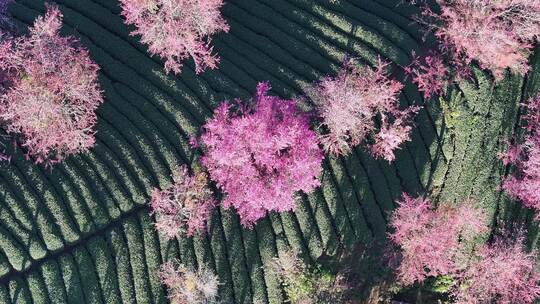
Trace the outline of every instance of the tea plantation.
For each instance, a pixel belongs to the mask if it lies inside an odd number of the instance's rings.
[[[347,158],[325,157],[321,188],[309,195],[299,195],[296,213],[272,214],[250,230],[243,229],[234,211],[221,209],[214,212],[207,234],[168,242],[155,231],[148,205],[151,188],[169,186],[172,167],[195,159],[188,142],[222,100],[253,95],[257,82],[267,80],[273,85],[273,93],[285,97],[298,96],[305,85],[325,75],[335,73],[346,53],[372,65],[379,55],[395,64],[393,76],[403,81],[399,66],[408,64],[411,51],[422,52],[424,32],[411,20],[417,9],[412,6],[398,5],[402,0],[341,0],[335,3],[325,0],[227,0],[222,12],[232,29],[215,37],[215,49],[221,56],[220,69],[196,76],[191,61],[179,76],[164,74],[161,61],[149,55],[120,17],[117,0],[55,0],[64,14],[63,33],[79,37],[95,62],[101,66],[100,81],[106,100],[98,110],[97,145],[88,153],[70,158],[50,170],[26,161],[20,152],[0,169],[0,303],[168,303],[166,292],[155,273],[162,262],[175,258],[188,265],[209,265],[220,277],[220,297],[224,303],[283,303],[284,295],[275,276],[264,270],[263,265],[281,252],[293,248],[312,261],[330,261],[341,252],[376,243],[384,239],[389,214],[403,190],[412,194],[432,193],[438,202],[473,198],[487,210],[494,222],[519,218],[529,221],[532,216],[498,191],[501,177],[509,171],[496,157],[518,125],[519,103],[537,92],[540,84],[540,60],[533,55],[533,70],[526,79],[510,76],[495,85],[489,75],[475,69],[474,82],[464,82],[450,92],[447,101],[424,101],[415,86],[407,84],[400,102],[424,106],[417,116],[412,141],[403,146],[393,164],[374,159],[360,147]],[[19,25],[28,25],[46,9],[42,0],[19,0],[9,9]],[[374,266],[365,272],[359,292],[366,299],[379,270]],[[535,246],[537,230],[532,230],[530,244]]]

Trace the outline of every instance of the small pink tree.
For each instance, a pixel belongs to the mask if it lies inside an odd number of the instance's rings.
[[[207,185],[208,181],[207,175],[200,170],[196,170],[194,175],[190,175],[186,166],[182,166],[175,169],[173,176],[174,183],[169,187],[163,190],[153,188],[151,196],[151,203],[152,213],[156,215],[156,228],[168,238],[171,239],[177,236],[184,235],[191,236],[204,229],[216,202],[213,197],[213,193]]]
[[[430,201],[426,199],[416,198],[416,199],[404,194],[402,200],[398,202],[398,208],[394,211],[389,224],[393,231],[389,235],[390,241],[397,247],[400,257],[400,261],[396,270],[398,280],[405,285],[409,285],[415,282],[423,282],[427,277],[454,274],[463,266],[464,262],[462,261],[465,256],[465,244],[481,233],[487,231],[486,219],[483,213],[472,206],[470,202],[464,202],[456,206],[444,205],[436,209],[432,205]]]
[[[162,265],[159,274],[161,281],[168,289],[168,296],[172,303],[177,304],[218,304],[218,289],[219,281],[217,276],[211,270],[204,266],[198,270],[191,269],[175,261],[171,261]]]
[[[427,100],[435,96],[441,96],[445,95],[450,85],[458,81],[472,79],[472,73],[469,64],[458,58],[454,58],[452,54],[447,50],[438,51],[430,50],[426,56],[417,56],[413,50],[412,55],[412,62],[407,66],[403,67],[405,74],[417,85],[419,90]]]
[[[397,81],[388,79],[385,69],[387,65],[379,60],[378,64],[374,69],[367,67],[357,67],[349,59],[335,77],[326,77],[305,89],[307,96],[315,103],[318,112],[327,131],[321,138],[325,151],[335,155],[348,155],[354,146],[366,141],[371,134],[375,144],[370,145],[370,151],[376,157],[380,157],[390,161],[395,160],[394,151],[404,142],[410,140],[411,118],[417,111],[419,107],[410,107],[400,111],[398,97],[403,85]],[[377,132],[376,117],[380,118],[381,126]]]
[[[236,102],[239,108],[235,114],[232,105],[226,101],[214,111],[214,117],[204,125],[200,141],[205,153],[201,161],[207,168],[211,178],[226,194],[223,203],[226,208],[233,206],[237,211],[244,226],[250,227],[259,219],[265,216],[268,211],[287,211],[295,209],[294,194],[298,191],[310,192],[320,184],[318,178],[322,170],[321,164],[323,156],[318,144],[316,134],[309,128],[309,117],[301,112],[294,101],[266,95],[271,87],[266,83],[260,83],[257,88],[257,92],[252,104]]]
[[[165,60],[165,70],[169,72],[180,73],[183,65],[183,61],[190,57],[194,59],[197,75],[207,68],[215,69],[219,63],[219,57],[213,53],[213,48],[211,44],[211,36],[221,31],[228,32],[229,27],[221,15],[219,10],[223,4],[223,0],[120,0],[122,8],[122,15],[126,18],[126,23],[135,25],[136,29],[131,35],[141,35],[143,44],[149,44],[149,50],[152,55],[158,55]]]
[[[443,56],[433,53],[423,57],[419,57],[413,52],[412,57],[412,61],[410,65],[404,67],[405,73],[412,78],[412,82],[416,84],[420,92],[422,92],[425,99],[429,99],[434,96],[441,96],[445,94],[450,82],[450,71],[444,61]]]
[[[540,32],[540,2],[532,0],[436,0],[440,7],[440,14],[435,13],[425,5],[424,14],[424,21],[433,28],[435,34],[445,49],[450,51],[455,59],[463,61],[468,64],[473,60],[477,60],[482,68],[491,70],[496,79],[501,79],[506,68],[517,74],[523,75],[527,73],[529,67],[527,59]]]
[[[62,15],[57,7],[49,6],[45,15],[36,19],[27,36],[15,38],[6,37],[0,44],[0,72],[2,84],[0,88],[0,122],[8,133],[15,134],[22,147],[26,149],[27,156],[34,158],[35,162],[50,165],[59,162],[69,155],[86,151],[94,145],[95,139],[96,109],[104,101],[97,80],[99,68],[90,58],[87,50],[79,45],[78,41],[72,37],[61,37],[58,32],[61,26]]]
[[[523,233],[516,236],[498,237],[492,244],[483,246],[478,252],[477,256],[469,263],[468,267],[458,275],[458,287],[454,289],[454,295],[458,303],[463,304],[490,303],[513,304],[525,304],[534,303],[536,299],[540,298],[540,274],[537,269],[537,259],[536,252],[529,252],[525,251]]]
[[[505,164],[513,164],[515,167],[515,172],[504,180],[502,187],[509,196],[522,202],[526,207],[535,209],[536,211],[540,211],[540,95],[530,100],[527,106],[528,112],[524,119],[527,124],[526,132],[523,142],[517,142],[509,147],[508,151],[502,155],[503,160]]]

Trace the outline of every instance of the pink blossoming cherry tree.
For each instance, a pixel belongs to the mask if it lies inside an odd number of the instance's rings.
[[[353,147],[366,142],[371,135],[373,143],[369,144],[369,150],[375,157],[393,161],[395,157],[394,152],[403,143],[410,140],[410,133],[412,129],[412,118],[419,108],[414,106],[403,109],[399,109],[399,94],[403,87],[400,82],[389,79],[385,70],[387,65],[380,60],[375,68],[365,67],[357,67],[353,61],[348,60],[336,76],[324,78],[312,85],[305,88],[306,94],[314,103],[323,125],[326,129],[320,139],[326,152],[335,155],[346,155],[350,153]],[[377,128],[377,117],[381,123]]]
[[[440,7],[440,13],[436,13],[426,6],[423,13],[425,22],[433,29],[444,50],[450,51],[451,55],[455,59],[469,64],[472,60],[476,60],[482,68],[491,70],[496,79],[502,79],[504,75],[504,70],[508,68],[515,74],[524,75],[529,70],[528,59],[540,32],[540,2],[536,0],[435,0]]]
[[[204,155],[201,160],[208,170],[210,177],[225,194],[223,204],[226,208],[233,207],[237,210],[243,226],[251,227],[256,221],[265,216],[268,211],[276,211],[280,212],[293,210],[295,206],[294,196],[297,191],[310,192],[320,184],[318,177],[321,173],[323,154],[319,147],[316,134],[310,128],[309,117],[300,111],[295,101],[267,95],[270,87],[267,83],[260,83],[257,88],[257,93],[251,103],[243,103],[238,99],[235,104],[226,101],[214,111],[214,117],[205,124],[199,141],[204,151]]]
[[[399,265],[396,270],[398,281],[406,285],[424,281],[428,277],[434,277],[442,275],[454,274],[465,264],[463,260],[466,256],[464,245],[478,235],[488,230],[485,215],[478,209],[473,207],[471,203],[467,201],[455,206],[445,205],[435,208],[428,199],[416,198],[403,194],[402,200],[398,202],[398,208],[394,211],[389,224],[393,230],[389,235],[389,239],[398,250],[400,257]]]
[[[14,38],[4,34],[0,46],[0,70],[2,85],[0,89],[0,121],[3,128],[9,133],[14,135],[19,143],[26,151],[26,155],[39,163],[50,165],[60,162],[67,156],[86,151],[95,144],[96,109],[104,100],[97,80],[99,67],[90,59],[88,51],[73,37],[60,37],[59,32],[62,22],[62,15],[57,7],[49,6],[44,17],[38,17],[30,28],[28,35]]]
[[[211,44],[211,36],[219,32],[228,32],[229,27],[219,11],[223,4],[223,0],[121,0],[122,14],[125,18],[125,23],[134,25],[136,29],[131,35],[141,35],[141,42],[149,46],[149,52],[153,55],[157,55],[165,60],[165,72],[181,73],[184,61],[190,57],[195,61],[195,73],[199,74],[208,68],[215,69],[219,63],[219,57],[214,53]]]
[[[490,303],[513,304],[530,304],[540,297],[540,274],[538,270],[536,251],[527,252],[523,232],[516,235],[499,236],[490,244],[484,245],[472,259],[467,268],[457,275],[459,287],[454,289],[453,294],[458,304],[473,304]]]

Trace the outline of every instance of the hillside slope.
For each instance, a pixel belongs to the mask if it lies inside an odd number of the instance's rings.
[[[260,267],[278,253],[293,247],[312,260],[330,259],[344,249],[351,249],[359,244],[370,245],[384,238],[389,213],[394,207],[394,200],[404,191],[414,194],[432,192],[439,201],[453,201],[470,197],[482,204],[495,219],[530,218],[530,214],[516,207],[496,190],[507,169],[497,159],[497,153],[504,149],[504,139],[514,132],[518,115],[518,103],[538,89],[540,60],[533,58],[535,69],[527,80],[512,76],[495,86],[487,75],[475,70],[475,83],[464,83],[450,93],[451,98],[441,107],[439,101],[424,102],[413,85],[407,84],[401,103],[424,105],[417,118],[412,141],[397,153],[397,161],[392,164],[374,160],[360,147],[348,158],[325,158],[321,189],[310,195],[301,195],[296,213],[272,215],[250,230],[242,229],[233,211],[218,210],[213,215],[208,234],[169,242],[154,231],[147,203],[152,187],[166,187],[170,182],[171,169],[177,164],[190,163],[194,157],[187,141],[212,114],[212,109],[225,99],[251,96],[258,81],[270,80],[275,94],[288,97],[300,94],[302,86],[324,75],[334,73],[346,53],[372,64],[380,56],[400,65],[407,64],[411,50],[421,51],[423,33],[410,20],[416,8],[400,6],[393,0],[342,0],[335,4],[322,0],[228,0],[222,12],[232,28],[229,33],[218,35],[214,42],[221,59],[220,69],[195,77],[193,65],[187,64],[181,76],[165,75],[159,60],[150,56],[121,20],[117,0],[56,0],[65,16],[64,32],[79,36],[101,69],[100,82],[107,100],[99,109],[97,145],[90,153],[72,158],[50,170],[31,164],[18,153],[10,164],[4,164],[0,171],[0,303],[167,303],[165,290],[156,277],[156,270],[164,260],[176,258],[189,265],[208,264],[218,272],[221,282],[220,295],[225,303],[283,303],[283,293],[274,277]],[[20,24],[30,24],[36,16],[45,12],[42,0],[20,0],[10,9]],[[365,272],[364,294],[369,292],[373,272]],[[394,77],[403,78],[396,66]]]

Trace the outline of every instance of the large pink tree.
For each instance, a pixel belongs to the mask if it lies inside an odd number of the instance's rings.
[[[325,77],[318,82],[305,88],[306,94],[315,104],[319,115],[326,130],[322,131],[321,141],[326,152],[336,155],[348,155],[354,146],[367,142],[370,137],[372,142],[368,144],[370,152],[375,156],[391,161],[395,158],[394,152],[402,143],[410,140],[410,133],[412,129],[412,116],[417,112],[418,107],[399,108],[399,95],[403,86],[400,82],[389,79],[386,70],[387,65],[379,60],[375,68],[357,66],[352,60],[348,60],[336,76]]]
[[[536,251],[527,252],[524,243],[524,238],[522,232],[516,235],[503,237],[498,237],[490,244],[482,246],[469,263],[468,267],[457,275],[458,283],[453,293],[456,298],[456,303],[463,304],[498,303],[503,304],[530,304],[540,297],[540,274],[538,270]]]
[[[465,245],[481,233],[487,231],[486,218],[480,210],[474,207],[471,202],[466,201],[454,206],[447,204],[435,208],[428,199],[414,198],[404,194],[392,216],[389,224],[392,230],[389,234],[389,239],[397,249],[399,261],[396,271],[398,280],[405,285],[409,285],[415,282],[423,282],[427,277],[454,274],[465,265],[464,260],[467,254]]]
[[[454,59],[462,61],[467,65],[473,60],[477,60],[481,67],[492,71],[496,79],[502,79],[504,70],[508,68],[514,73],[522,75],[526,74],[529,68],[528,59],[540,32],[540,2],[535,0],[436,0],[440,7],[440,13],[436,13],[425,5],[423,21],[430,26],[441,43],[443,50],[449,51]]]
[[[194,60],[197,75],[207,68],[216,69],[219,63],[219,57],[214,53],[211,44],[211,36],[219,32],[228,32],[229,27],[219,11],[224,2],[220,0],[121,0],[122,14],[125,18],[127,24],[133,24],[136,28],[131,35],[141,35],[141,41],[149,46],[149,50],[152,55],[157,55],[165,60],[165,71],[181,72],[184,61],[190,57]]]
[[[242,102],[238,100],[234,103],[224,102],[214,112],[214,117],[204,125],[200,141],[204,151],[202,162],[207,168],[211,178],[226,194],[223,203],[226,208],[233,206],[237,211],[244,226],[250,227],[259,219],[265,216],[268,211],[289,211],[295,208],[294,196],[297,191],[310,192],[321,183],[318,178],[322,170],[321,163],[324,156],[318,145],[317,136],[310,128],[309,116],[300,111],[295,101],[267,95],[270,88],[267,83],[260,83],[257,88],[257,92],[252,102]]]
[[[49,6],[44,17],[38,17],[30,28],[28,35],[14,38],[4,34],[0,47],[0,73],[1,77],[0,116],[1,125],[8,133],[13,134],[19,143],[26,151],[27,156],[33,158],[35,162],[50,165],[61,161],[67,156],[85,151],[92,147],[95,142],[96,109],[104,100],[97,80],[99,67],[90,59],[88,52],[74,37],[63,37],[58,34],[62,23],[62,15],[57,7]]]

